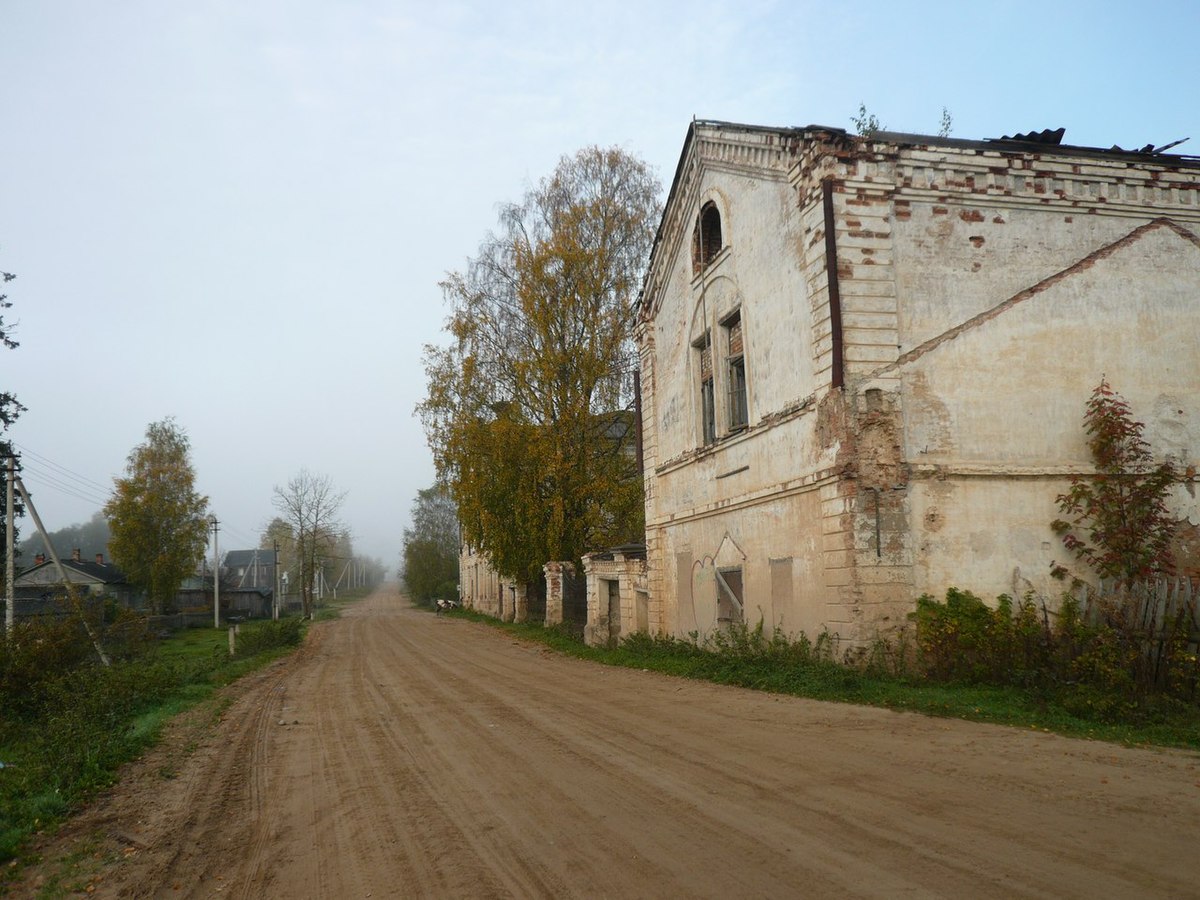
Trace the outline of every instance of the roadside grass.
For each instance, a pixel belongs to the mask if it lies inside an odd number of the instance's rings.
[[[363,587],[350,589],[340,590],[336,599],[328,597],[321,600],[316,611],[316,621],[326,621],[340,617],[342,610],[353,603],[363,600],[373,592],[374,588]]]
[[[158,641],[152,641],[105,669],[89,661],[72,667],[55,668],[51,659],[40,669],[42,680],[31,687],[43,701],[0,711],[0,817],[0,862],[7,863],[0,878],[0,888],[26,861],[28,837],[53,827],[96,792],[112,784],[119,767],[154,745],[168,720],[210,698],[219,688],[293,650],[303,638],[305,624],[295,617],[275,622],[242,623],[237,656],[229,656],[227,630],[189,629]]]
[[[524,640],[536,642],[573,657],[606,664],[818,700],[875,706],[946,718],[954,718],[1124,744],[1200,749],[1200,709],[1196,705],[1160,698],[1134,708],[1121,706],[1122,698],[1097,693],[1094,689],[1076,685],[1030,688],[956,682],[935,682],[910,674],[892,674],[876,666],[851,666],[833,660],[831,641],[761,637],[755,641],[753,630],[744,632],[742,640],[727,640],[706,648],[684,640],[633,635],[614,648],[591,647],[566,629],[504,622],[469,610],[453,610],[446,615],[483,623]]]

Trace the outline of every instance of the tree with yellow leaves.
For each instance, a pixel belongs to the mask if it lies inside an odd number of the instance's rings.
[[[185,431],[169,417],[146,427],[146,441],[134,448],[128,457],[125,476],[114,479],[114,491],[104,508],[111,532],[109,547],[114,563],[124,571],[129,582],[145,591],[155,613],[169,609],[183,580],[192,573],[203,555],[207,543],[208,521],[206,516],[208,499],[195,491],[195,475],[190,459],[190,443]]]
[[[486,238],[465,272],[451,273],[441,287],[452,309],[448,324],[450,347],[426,347],[427,397],[419,407],[439,477],[458,507],[463,539],[483,549],[502,575],[533,582],[547,560],[577,560],[584,552],[641,537],[643,530],[642,483],[636,464],[637,425],[633,409],[637,357],[634,336],[636,297],[660,215],[660,184],[644,162],[616,148],[589,148],[561,159],[554,172],[501,212],[499,230]]]

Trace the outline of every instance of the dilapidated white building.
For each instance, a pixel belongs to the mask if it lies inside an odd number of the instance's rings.
[[[902,621],[918,595],[957,586],[985,594],[1060,589],[1048,578],[1052,561],[1069,561],[1049,526],[1069,475],[1092,470],[1080,424],[1085,402],[1104,374],[1144,421],[1151,446],[1194,467],[1200,446],[1200,158],[1063,146],[1061,130],[982,142],[884,132],[865,138],[824,127],[771,128],[696,121],[689,129],[645,281],[639,330],[647,522],[645,622],[649,630],[684,635],[739,621],[813,634],[826,628],[853,646]],[[1194,477],[1173,498],[1179,517],[1200,524]]]

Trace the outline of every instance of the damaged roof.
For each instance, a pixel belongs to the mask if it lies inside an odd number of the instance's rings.
[[[651,249],[650,260],[654,259],[660,243],[668,211],[680,185],[688,155],[698,127],[753,133],[768,133],[800,139],[805,135],[818,132],[853,140],[864,140],[908,146],[939,146],[1018,153],[1052,152],[1061,155],[1097,158],[1124,159],[1130,162],[1156,163],[1200,168],[1200,155],[1164,153],[1189,139],[1184,138],[1159,146],[1148,144],[1136,150],[1127,150],[1115,145],[1107,149],[1061,143],[1066,131],[1064,127],[1026,132],[979,140],[964,139],[945,136],[882,130],[872,133],[869,138],[852,134],[844,128],[814,124],[803,126],[775,127],[693,118],[689,125]],[[648,264],[645,277],[649,277],[651,268]]]

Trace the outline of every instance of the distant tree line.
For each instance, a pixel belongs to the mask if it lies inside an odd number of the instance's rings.
[[[74,549],[79,549],[84,559],[92,559],[97,554],[103,554],[107,560],[110,554],[108,549],[111,533],[107,519],[102,510],[97,510],[86,522],[69,525],[55,531],[49,532],[49,538],[57,553],[61,556],[70,554]],[[37,554],[44,553],[44,544],[40,536],[35,534],[25,538],[19,545],[18,556],[23,566],[28,566]]]
[[[411,599],[430,605],[438,600],[454,600],[458,597],[459,555],[459,529],[455,504],[444,488],[436,486],[419,491],[413,503],[410,527],[405,529],[401,580],[406,593]]]

